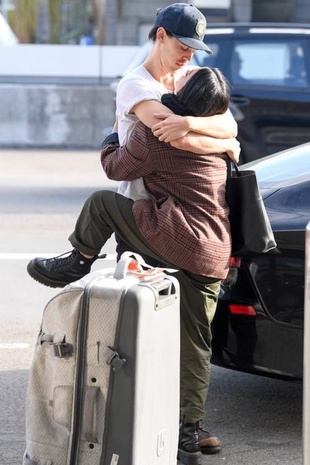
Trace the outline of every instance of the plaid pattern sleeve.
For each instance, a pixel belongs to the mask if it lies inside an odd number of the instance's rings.
[[[134,201],[133,212],[136,223],[141,233],[149,244],[162,256],[179,268],[186,269],[194,273],[219,279],[226,278],[231,246],[230,229],[228,217],[229,211],[225,198],[227,169],[225,156],[211,155],[200,155],[173,148],[170,144],[159,141],[146,126],[138,122],[126,146],[112,149],[110,144],[102,153],[102,165],[108,177],[115,180],[132,180],[143,177],[144,184],[150,195],[147,199]]]

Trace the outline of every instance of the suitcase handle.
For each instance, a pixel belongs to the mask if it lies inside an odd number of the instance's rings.
[[[82,437],[86,439],[89,442],[94,443],[98,442],[96,437],[94,421],[95,415],[95,411],[97,396],[99,391],[99,387],[93,386],[88,386],[86,392],[85,396],[83,414]]]
[[[155,292],[155,310],[159,310],[168,306],[172,304],[172,302],[178,298],[178,296],[175,285],[171,280],[167,278],[167,275],[165,275],[165,279],[160,280],[162,281],[154,282],[144,282],[139,285],[147,286]]]
[[[129,258],[121,258],[117,263],[116,268],[114,274],[114,278],[118,280],[123,279],[125,278],[127,274],[130,267],[136,261],[132,258],[128,257]],[[136,263],[138,264],[137,260]]]
[[[170,280],[166,279],[163,280],[159,282],[151,283],[152,287],[155,288],[159,295],[165,295],[163,296],[171,295],[172,293],[172,283]]]

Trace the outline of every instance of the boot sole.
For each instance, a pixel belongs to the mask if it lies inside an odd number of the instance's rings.
[[[36,281],[48,287],[55,288],[62,288],[66,286],[69,282],[54,281],[40,274],[33,265],[30,261],[27,266],[27,271],[30,276]]]
[[[221,446],[219,445],[220,446],[206,447],[201,447],[201,450],[202,454],[206,455],[210,455],[219,453],[221,450]]]
[[[202,457],[201,452],[193,452],[191,453],[180,449],[178,450],[177,459],[184,465],[202,465]]]

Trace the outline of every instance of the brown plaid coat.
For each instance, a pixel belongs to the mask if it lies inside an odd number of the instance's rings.
[[[126,146],[109,145],[101,152],[101,162],[104,170],[109,178],[115,180],[132,180],[142,177],[150,198],[134,201],[133,212],[137,226],[149,244],[176,266],[200,275],[221,279],[226,278],[231,248],[230,229],[228,217],[229,209],[225,199],[226,178],[227,174],[225,156],[211,155],[200,155],[176,149],[169,144],[158,141],[147,127],[138,122]]]

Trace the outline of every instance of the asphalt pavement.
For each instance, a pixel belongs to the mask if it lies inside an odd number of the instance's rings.
[[[117,185],[107,179],[100,168],[98,152],[10,150],[0,150],[0,274],[1,278],[0,321],[0,465],[20,465],[25,447],[25,399],[28,375],[43,310],[46,304],[58,291],[42,286],[31,279],[26,272],[26,264],[33,256],[52,256],[65,252],[71,248],[67,238],[71,232],[83,202],[92,191],[104,188],[115,189]],[[302,465],[302,385],[250,375],[213,367],[211,384],[207,407],[207,426],[221,438],[223,448],[220,454],[204,457],[202,465]],[[115,263],[115,243],[112,237],[104,251],[109,255],[105,262],[96,262],[95,267],[113,267]]]

